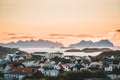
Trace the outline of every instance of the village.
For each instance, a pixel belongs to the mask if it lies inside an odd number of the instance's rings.
[[[120,76],[120,64],[119,57],[116,58],[115,56],[104,56],[100,57],[84,56],[64,56],[64,54],[60,52],[49,53],[47,52],[35,52],[31,54],[25,54],[18,52],[17,52],[13,54],[7,54],[4,59],[1,59],[0,62],[0,70],[1,74],[0,76],[0,80],[47,80],[43,78],[46,76],[47,78],[48,76],[52,77],[56,77],[60,74],[62,73],[62,74],[66,72],[70,72],[85,71],[85,70],[92,71],[101,71],[104,73],[100,73],[106,75],[107,77],[108,78],[104,79],[106,77],[104,76],[103,76],[98,73],[99,76],[92,77],[88,76],[85,80],[115,80],[119,80]],[[51,80],[56,80],[54,79],[48,79]],[[62,80],[66,80],[64,79],[59,79]],[[79,79],[77,80],[81,80],[83,79]],[[73,78],[69,79],[71,80]],[[78,79],[73,79],[76,80]],[[57,80],[59,80],[58,78]]]

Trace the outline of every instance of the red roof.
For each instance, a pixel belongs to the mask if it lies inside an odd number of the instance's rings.
[[[63,65],[64,66],[65,66],[69,68],[70,70],[70,66],[67,64],[59,64],[59,67],[62,69],[64,69]]]
[[[30,73],[34,71],[35,72],[37,72],[38,68],[21,68],[13,67],[8,71],[13,72],[30,72]]]

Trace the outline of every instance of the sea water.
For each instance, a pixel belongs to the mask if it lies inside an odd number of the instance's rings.
[[[71,49],[69,48],[20,48],[20,50],[25,51],[29,53],[40,52],[47,52],[51,53],[56,52],[61,52],[65,55],[63,56],[95,56],[100,54],[102,52],[92,52],[88,53],[82,52],[66,52],[64,51]],[[111,48],[114,50],[120,50],[120,48]],[[84,48],[78,48],[76,49],[80,49],[80,50]]]

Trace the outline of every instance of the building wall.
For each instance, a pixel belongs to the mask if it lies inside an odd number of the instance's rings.
[[[15,79],[22,80],[24,76],[25,78],[25,75],[12,74],[5,74],[4,77],[6,79]]]

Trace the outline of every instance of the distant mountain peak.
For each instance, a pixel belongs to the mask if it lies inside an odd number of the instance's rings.
[[[43,39],[36,40],[30,39],[32,40],[28,40],[24,41],[20,40],[15,43],[16,42],[5,43],[7,44],[1,43],[0,45],[6,47],[10,47],[19,48],[23,47],[22,48],[24,47],[26,48],[30,48],[43,47],[63,47],[63,44],[58,42],[54,42],[47,40],[41,40]]]
[[[35,42],[35,40],[33,39],[29,40],[32,42]]]
[[[43,39],[39,39],[38,41],[45,41]]]
[[[81,40],[79,43],[71,44],[70,47],[114,47],[113,43],[106,39],[105,40],[101,40],[97,42],[89,41]]]

